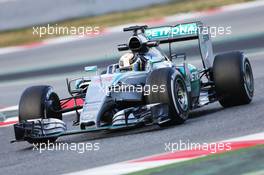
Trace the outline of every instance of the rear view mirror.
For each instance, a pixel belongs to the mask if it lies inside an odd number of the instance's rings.
[[[70,79],[72,80],[66,79],[68,91],[72,96],[75,94],[81,94],[85,92],[86,92],[87,89],[91,81],[90,79],[84,78],[78,78],[74,79]]]
[[[183,59],[185,62],[186,58],[186,54],[184,53],[181,53],[177,54],[172,54],[171,57],[172,60],[177,59],[178,60],[179,59]]]
[[[97,74],[97,66],[88,66],[84,68],[84,71],[87,72],[96,72],[96,76]]]

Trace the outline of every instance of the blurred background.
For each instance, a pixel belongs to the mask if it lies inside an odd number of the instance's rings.
[[[148,0],[144,1],[140,0],[101,0],[47,0],[44,1],[40,0],[0,0],[0,29],[1,31],[5,30],[16,29],[24,27],[29,27],[35,25],[51,23],[69,19],[85,17],[90,16],[96,16],[113,12],[122,12],[132,10],[149,6],[153,5],[164,4],[169,2],[172,0]],[[181,1],[179,0],[173,0],[176,1]]]
[[[117,44],[127,43],[131,33],[122,31],[122,28],[132,25],[145,25],[151,26],[168,25],[175,25],[180,23],[199,20],[209,26],[219,28],[230,28],[231,34],[226,33],[212,37],[214,54],[235,50],[241,50],[249,57],[253,70],[255,81],[255,95],[253,101],[250,105],[236,107],[224,110],[217,102],[192,113],[186,124],[164,129],[155,128],[129,131],[123,135],[119,133],[71,136],[59,141],[66,142],[100,142],[102,149],[97,152],[89,152],[81,155],[74,152],[46,152],[40,155],[33,151],[27,143],[22,143],[10,145],[9,141],[14,137],[12,127],[2,127],[0,133],[0,169],[2,174],[55,174],[68,173],[147,156],[164,152],[164,143],[187,139],[193,142],[213,142],[263,131],[264,75],[263,69],[264,65],[264,0],[258,0],[109,0],[0,0],[0,108],[15,106],[13,116],[17,120],[17,107],[21,94],[27,87],[35,85],[51,85],[61,98],[69,96],[66,86],[66,78],[77,78],[89,75],[83,71],[85,66],[97,65],[102,70],[111,63],[115,63],[119,60],[121,53],[117,51]],[[198,167],[202,167],[201,175],[217,171],[219,172],[214,174],[242,174],[260,162],[263,170],[263,149],[248,157],[226,158],[219,162],[217,161],[195,166],[183,169],[181,174],[192,174]],[[88,26],[93,28],[98,27],[100,34],[87,34],[83,36],[69,34],[45,34],[41,37],[33,34],[34,29],[49,26],[75,28]],[[177,53],[185,52],[189,63],[196,65],[201,64],[197,41],[173,43],[172,52]],[[67,124],[71,124],[72,116],[66,119]],[[163,49],[168,53],[168,46],[163,44]],[[0,121],[8,118],[0,115]],[[225,169],[229,167],[233,167],[229,172]],[[211,171],[207,170],[209,167],[215,168]],[[171,172],[167,174],[175,174]]]

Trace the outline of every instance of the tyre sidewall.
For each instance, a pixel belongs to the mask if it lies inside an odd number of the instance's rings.
[[[27,88],[23,93],[20,99],[19,106],[19,122],[32,119],[49,118],[53,118],[62,119],[62,115],[63,114],[54,112],[53,110],[48,107],[50,107],[54,108],[56,110],[60,110],[61,108],[59,98],[55,92],[53,90],[51,86],[34,86]],[[48,106],[47,107],[48,102],[52,104]]]
[[[220,103],[223,107],[227,107],[250,103],[254,94],[254,81],[252,69],[249,61],[242,52],[229,52],[231,53],[226,53],[218,55],[215,58],[213,70],[215,86],[217,95]],[[252,80],[252,90],[250,91],[245,84],[245,75],[244,77],[245,69],[245,65],[248,64],[250,69]]]
[[[181,74],[176,70],[175,69],[171,77],[171,90],[172,94],[170,95],[171,101],[171,102],[173,105],[172,111],[177,113],[178,117],[182,118],[183,122],[184,121],[188,118],[189,106],[189,99],[187,95],[187,105],[185,109],[182,108],[177,99],[177,91],[179,87],[178,81],[182,81],[181,82],[183,86],[184,90],[188,96],[187,88],[184,80]]]
[[[147,84],[151,86],[156,85],[158,86],[165,85],[165,90],[164,92],[152,93],[147,97],[147,102],[148,104],[155,103],[161,103],[168,104],[169,110],[169,116],[170,120],[162,125],[167,126],[167,125],[176,124],[182,124],[188,117],[189,107],[187,104],[187,108],[186,110],[182,109],[177,99],[176,95],[178,86],[177,84],[177,80],[182,81],[185,90],[188,91],[187,90],[184,79],[180,72],[177,69],[169,67],[167,68],[162,68],[155,70],[153,70],[147,79]],[[187,103],[189,104],[189,99],[188,97],[187,99]],[[187,93],[187,98],[188,94],[189,93]]]

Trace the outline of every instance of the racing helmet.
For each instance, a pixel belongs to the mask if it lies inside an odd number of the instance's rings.
[[[142,62],[140,58],[140,57],[133,53],[129,52],[130,53],[124,53],[126,54],[122,55],[119,61],[119,69],[122,71],[126,70],[127,71],[132,70],[136,71],[140,71],[143,70],[143,66],[144,67]]]
[[[122,55],[119,61],[119,68],[122,69],[131,69],[132,67],[132,65],[134,61],[134,54],[130,52],[128,53],[126,53]]]

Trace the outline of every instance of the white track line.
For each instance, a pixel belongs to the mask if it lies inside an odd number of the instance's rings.
[[[18,105],[14,106],[12,106],[0,109],[0,112],[6,112],[11,111],[18,110]]]

